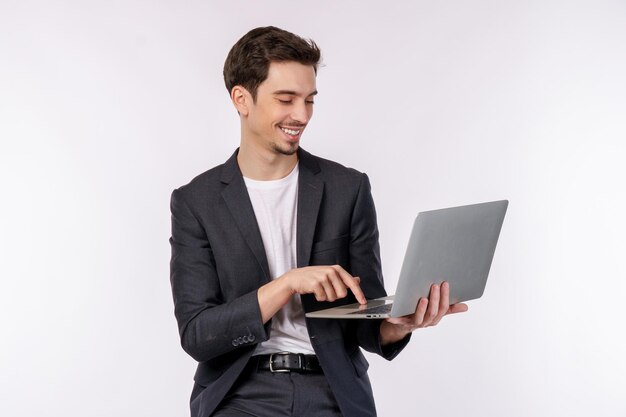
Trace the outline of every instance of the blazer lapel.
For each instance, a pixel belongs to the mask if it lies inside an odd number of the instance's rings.
[[[266,282],[269,282],[270,278],[268,263],[261,235],[251,202],[240,170],[237,161],[236,157],[238,153],[238,148],[235,152],[224,165],[221,181],[227,185],[222,192],[222,196],[230,212],[234,219],[241,234],[253,253],[264,273]]]
[[[297,222],[296,257],[297,267],[308,266],[314,237],[317,220],[324,187],[324,182],[315,176],[321,171],[318,164],[310,154],[302,149],[298,149],[299,163]],[[236,159],[238,150],[229,159],[224,165],[221,182],[227,185],[222,192],[222,196],[241,233],[265,274],[266,282],[270,280],[269,268],[266,255],[257,221],[254,212],[243,178]]]
[[[317,161],[307,152],[300,148],[298,152],[299,158],[298,202],[297,211],[297,267],[301,267],[308,266],[309,262],[321,200],[323,195],[324,185],[323,181],[316,176],[320,171]]]

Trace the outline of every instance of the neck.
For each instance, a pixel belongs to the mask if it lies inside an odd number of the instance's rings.
[[[242,140],[237,157],[237,161],[243,176],[255,180],[265,181],[281,179],[287,176],[294,168],[298,161],[298,157],[297,153],[290,155],[281,154],[271,150],[262,149],[258,149]]]

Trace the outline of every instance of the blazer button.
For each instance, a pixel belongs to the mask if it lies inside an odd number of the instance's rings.
[[[243,341],[242,337],[239,337],[235,340],[237,340],[238,344],[242,344],[243,342]]]
[[[248,337],[249,342],[254,342],[255,338],[256,337],[252,334],[251,333]]]
[[[239,344],[236,339],[233,339],[232,341],[232,345],[234,346],[238,346]]]
[[[248,336],[243,336],[242,340],[243,340],[244,343],[248,343],[249,341],[249,340]]]

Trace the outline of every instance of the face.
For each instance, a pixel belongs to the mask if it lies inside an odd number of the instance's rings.
[[[315,72],[312,66],[303,65],[296,62],[276,62],[270,64],[267,79],[259,85],[255,103],[248,94],[245,110],[242,114],[242,139],[250,144],[263,150],[270,151],[276,154],[292,155],[297,151],[302,134],[313,113],[313,97],[317,94]]]

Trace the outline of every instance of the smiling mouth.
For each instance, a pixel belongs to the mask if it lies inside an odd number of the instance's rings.
[[[297,140],[302,132],[304,127],[287,127],[279,126],[280,130],[284,132],[289,139],[293,140]]]
[[[284,127],[280,127],[281,130],[289,135],[293,136],[297,136],[302,130],[302,128],[294,129],[292,129]]]

